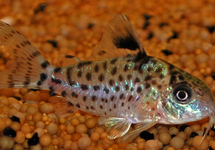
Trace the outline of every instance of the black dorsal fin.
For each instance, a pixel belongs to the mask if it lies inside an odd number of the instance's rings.
[[[130,55],[134,56],[135,55],[147,56],[142,45],[142,44],[130,22],[127,17],[123,14],[119,14],[109,23],[99,43],[95,48],[93,54],[94,60],[102,60],[125,56]]]

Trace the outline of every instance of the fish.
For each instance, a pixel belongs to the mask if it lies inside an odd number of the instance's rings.
[[[56,67],[50,64],[32,44],[22,35],[12,27],[6,23],[0,21],[0,39],[1,47],[9,51],[13,60],[13,64],[7,70],[0,73],[0,88],[17,88],[40,89],[46,89],[54,92],[59,95],[51,99],[50,102],[55,108],[55,113],[61,117],[67,115],[71,114],[79,110],[88,113],[99,116],[98,123],[107,127],[107,131],[109,139],[115,139],[120,137],[125,141],[131,140],[138,136],[141,132],[148,129],[156,124],[181,124],[209,117],[210,119],[206,134],[207,134],[214,122],[215,107],[215,103],[213,95],[208,87],[204,82],[179,68],[178,68],[164,60],[147,55],[141,42],[129,20],[124,14],[118,14],[111,20],[106,29],[99,42],[94,48],[92,57],[82,60],[74,56],[67,56],[72,63],[72,65]],[[132,124],[134,124],[133,130],[129,131]]]

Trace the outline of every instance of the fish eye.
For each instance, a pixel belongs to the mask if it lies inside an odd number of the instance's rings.
[[[188,86],[184,85],[180,85],[173,90],[173,94],[177,101],[181,103],[185,103],[189,102],[189,101],[192,96],[192,91]]]

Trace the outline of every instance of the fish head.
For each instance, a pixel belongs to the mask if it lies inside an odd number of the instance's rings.
[[[172,67],[167,76],[168,84],[168,86],[164,87],[163,88],[158,103],[158,115],[160,116],[159,123],[168,124],[179,124],[200,120],[204,118],[210,117],[210,122],[211,126],[214,122],[215,110],[215,101],[213,95],[210,90],[208,86],[202,81],[199,79],[180,69],[175,67]]]

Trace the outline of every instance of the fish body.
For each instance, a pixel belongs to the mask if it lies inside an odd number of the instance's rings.
[[[141,131],[145,130],[158,123],[169,124],[179,124],[202,119],[210,116],[210,121],[209,126],[213,125],[214,119],[215,102],[211,92],[205,83],[162,59],[152,57],[147,55],[139,39],[130,23],[125,15],[118,15],[109,24],[100,42],[95,48],[93,57],[86,60],[82,61],[72,56],[76,63],[70,66],[60,67],[54,67],[41,55],[37,49],[33,46],[17,31],[5,23],[0,22],[0,41],[11,53],[14,59],[14,63],[8,71],[1,73],[0,88],[29,88],[50,89],[61,96],[51,101],[55,107],[56,113],[60,116],[72,113],[79,110],[100,116],[99,123],[105,125],[109,134],[109,138],[113,139],[123,136],[123,140],[131,140],[137,136]],[[131,124],[136,124],[136,128],[127,134]]]

